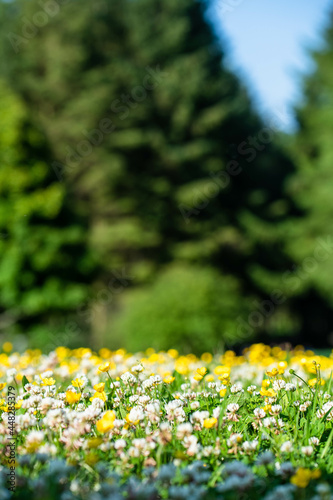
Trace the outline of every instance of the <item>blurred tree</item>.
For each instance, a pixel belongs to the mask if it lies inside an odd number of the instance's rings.
[[[222,276],[215,270],[203,267],[199,268],[194,266],[182,266],[178,265],[171,266],[158,275],[156,282],[149,288],[136,289],[123,296],[123,302],[124,312],[115,323],[113,343],[122,340],[132,352],[143,351],[149,346],[159,350],[167,350],[171,346],[175,346],[183,352],[191,352],[200,353],[214,349],[217,353],[222,351],[228,343],[234,344],[245,340],[238,335],[236,318],[244,312],[244,299],[240,296],[237,282],[234,278],[227,276]],[[248,309],[250,313],[250,303]]]
[[[324,43],[320,50],[312,52],[314,70],[305,77],[303,86],[304,94],[303,103],[297,108],[298,129],[291,148],[297,168],[297,172],[290,182],[288,190],[303,214],[301,218],[289,221],[284,227],[290,255],[298,265],[292,276],[289,276],[289,293],[294,296],[294,307],[302,320],[301,329],[304,341],[310,343],[333,344],[332,326],[333,322],[333,234],[332,230],[333,200],[332,194],[333,188],[333,149],[332,145],[333,125],[333,14],[331,14],[328,27],[324,36]]]
[[[54,333],[64,326],[64,318],[74,310],[87,295],[88,289],[87,284],[91,279],[93,264],[85,242],[85,231],[81,220],[71,214],[63,185],[54,179],[46,162],[49,154],[42,136],[29,122],[28,113],[20,100],[4,83],[0,82],[0,253],[0,329],[6,333],[30,330],[33,335],[40,331],[44,334],[45,344],[50,344],[50,339]],[[67,332],[69,338],[72,332]]]
[[[273,141],[278,129],[278,119],[267,126],[263,124],[252,107],[246,92],[238,80],[226,67],[220,42],[205,18],[205,2],[192,0],[85,0],[66,2],[51,0],[44,5],[38,0],[14,0],[9,3],[2,1],[1,33],[6,42],[3,47],[3,72],[33,112],[35,119],[49,141],[53,157],[49,164],[55,179],[63,180],[70,189],[75,210],[89,220],[89,239],[104,267],[104,282],[112,270],[126,267],[138,286],[153,283],[161,268],[175,262],[197,266],[210,266],[222,273],[233,275],[242,294],[236,298],[243,304],[251,297],[264,298],[272,289],[263,276],[267,270],[279,276],[290,263],[283,250],[283,236],[277,225],[287,217],[291,209],[283,194],[284,182],[294,167]]]

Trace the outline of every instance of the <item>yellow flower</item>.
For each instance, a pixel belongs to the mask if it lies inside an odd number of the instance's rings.
[[[105,413],[101,419],[96,422],[96,427],[99,432],[104,433],[105,433],[111,430],[114,426],[114,421],[116,418],[114,411],[110,410]]]
[[[205,378],[205,381],[209,382],[213,382],[214,380],[214,376],[212,374],[208,374]]]
[[[5,383],[0,383],[0,391],[4,389],[7,384]]]
[[[104,392],[105,384],[106,383],[102,382],[100,383],[93,386],[94,390],[101,393]]]
[[[308,469],[300,467],[292,477],[291,476],[290,482],[296,486],[300,488],[306,488],[312,478],[312,472]]]
[[[198,381],[198,382],[202,380],[203,378],[203,376],[199,374],[195,374],[193,378],[194,378],[194,380]]]
[[[217,378],[222,382],[222,384],[226,386],[230,385],[231,381],[230,383],[230,376],[226,375],[222,375]]]
[[[211,353],[206,352],[201,355],[201,360],[206,363],[210,363],[212,361],[213,357]]]
[[[110,362],[104,362],[103,364],[99,365],[98,370],[101,372],[106,372],[110,370],[111,366]]]
[[[214,417],[210,418],[206,418],[203,423],[204,428],[209,429],[210,429],[216,426],[217,422],[217,419]]]
[[[221,389],[219,393],[221,397],[224,397],[226,393],[227,389]]]
[[[103,391],[104,392],[99,392],[97,391],[90,399],[90,401],[92,401],[97,398],[98,399],[100,399],[104,401],[104,403],[107,399],[107,396],[105,392]]]
[[[274,377],[278,375],[279,374],[279,370],[276,368],[274,368],[270,371],[267,370],[266,373],[269,377]]]
[[[170,357],[175,358],[173,359],[177,358],[179,353],[178,352],[176,349],[170,349],[166,352],[168,353]]]
[[[321,471],[318,469],[314,469],[312,472],[312,476],[311,474],[312,479],[317,479],[321,477]]]
[[[318,380],[317,378],[313,378],[308,381],[308,385],[311,387],[313,387],[319,383],[319,384],[323,386],[324,384],[325,386],[325,381],[322,379]]]
[[[203,377],[207,372],[207,368],[205,367],[201,367],[197,369],[196,372]]]
[[[40,375],[41,381],[42,379],[41,385],[44,386],[50,386],[55,385],[56,381],[52,377],[50,378],[42,378]]]
[[[171,384],[175,379],[176,378],[170,375],[169,375],[167,376],[162,380],[167,384]]]
[[[78,402],[80,399],[82,394],[71,391],[67,391],[66,394],[66,400],[69,404],[73,404]]]
[[[12,343],[8,342],[5,342],[2,347],[2,350],[7,353],[10,353],[12,351],[13,347]]]
[[[88,448],[91,449],[97,448],[101,443],[102,445],[103,439],[99,437],[95,437],[97,438],[92,438],[87,441]]]
[[[6,412],[7,412],[9,411],[9,407],[7,403],[3,404],[2,402],[6,400],[0,400],[0,409]],[[15,404],[15,410],[17,410],[21,408],[22,406],[22,399]]]
[[[133,421],[129,418],[129,414],[127,414],[125,418],[126,421],[128,425],[137,425],[139,422],[139,420]]]
[[[263,387],[262,386],[260,393],[263,396],[270,397],[274,397],[278,394],[272,389],[266,389]]]
[[[96,452],[91,452],[87,454],[85,458],[85,463],[91,466],[95,465],[99,461],[99,457]]]
[[[84,380],[81,378],[77,378],[73,380],[72,381],[71,383],[73,387],[80,388],[84,386]]]
[[[267,388],[270,384],[271,383],[270,380],[266,379],[262,381],[262,386],[263,388]]]
[[[228,376],[230,373],[230,367],[219,365],[214,368],[214,373],[217,375],[223,375]]]

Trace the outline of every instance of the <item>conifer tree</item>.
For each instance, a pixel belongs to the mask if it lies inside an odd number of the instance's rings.
[[[51,345],[51,341],[56,333],[60,333],[65,321],[76,309],[78,305],[86,298],[94,264],[84,240],[85,235],[84,226],[78,216],[71,213],[64,186],[55,180],[51,174],[47,164],[48,151],[42,135],[29,123],[29,114],[20,99],[9,89],[5,83],[1,81],[0,86],[0,234],[0,326],[2,333],[29,332],[36,335],[40,332],[44,335],[44,345]],[[67,331],[67,338],[75,336],[73,331]]]
[[[7,64],[2,72],[27,104],[50,145],[52,156],[48,165],[56,180],[62,181],[72,195],[72,202],[76,212],[89,220],[89,240],[104,267],[103,280],[108,281],[108,273],[125,266],[137,285],[150,286],[158,277],[160,271],[173,264],[211,267],[222,275],[232,275],[240,291],[234,301],[244,297],[244,313],[249,299],[265,298],[272,288],[265,280],[266,271],[280,275],[290,261],[283,253],[283,239],[277,225],[288,215],[290,207],[283,193],[285,180],[292,171],[292,164],[273,142],[277,132],[276,124],[265,125],[254,110],[244,87],[226,66],[221,44],[205,16],[205,3],[197,0],[87,0],[64,2],[49,0],[43,8],[38,0],[14,0],[8,4],[3,1],[2,32],[6,41],[3,50]]]

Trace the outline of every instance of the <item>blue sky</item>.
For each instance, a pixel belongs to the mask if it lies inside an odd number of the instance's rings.
[[[306,48],[319,47],[321,31],[328,19],[328,13],[333,4],[333,0],[213,0],[212,15],[217,30],[226,41],[229,56],[228,60],[233,69],[237,71],[248,86],[251,94],[260,110],[266,115],[270,116],[277,110],[284,116],[282,127],[287,131],[293,128],[292,104],[300,98],[300,76],[309,70],[311,66],[309,58],[306,54]]]

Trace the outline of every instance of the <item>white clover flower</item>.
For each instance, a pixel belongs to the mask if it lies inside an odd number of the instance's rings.
[[[253,412],[256,417],[261,419],[265,417],[266,417],[266,412],[261,408],[256,408]]]
[[[246,441],[242,444],[242,448],[247,452],[251,452],[256,450],[259,444],[258,440],[254,440],[252,441]]]
[[[282,410],[282,406],[278,404],[276,405],[272,405],[270,411],[271,414],[274,415],[278,415]]]
[[[238,383],[233,384],[230,389],[231,393],[238,393],[243,391],[243,388],[241,383],[240,382],[236,382]]]
[[[190,418],[191,422],[198,423],[202,425],[205,419],[209,418],[209,412],[207,411],[195,411],[191,416]]]
[[[316,437],[312,437],[309,439],[309,443],[312,445],[318,446],[320,442],[320,440]]]
[[[45,435],[43,431],[38,431],[32,430],[26,437],[26,441],[27,445],[41,444],[45,437]]]
[[[273,381],[273,387],[274,391],[279,392],[281,390],[286,388],[286,383],[285,381],[281,379],[276,379],[278,380]]]
[[[293,392],[296,391],[296,386],[294,384],[288,383],[287,383],[285,387],[285,390],[289,392]]]
[[[207,446],[202,448],[202,455],[206,457],[207,457],[211,456],[214,452],[214,450],[212,446]]]
[[[130,422],[134,423],[138,421],[140,421],[144,419],[145,415],[141,407],[137,406],[134,406],[130,411],[127,418]]]
[[[139,373],[143,371],[144,369],[142,365],[139,364],[134,366],[131,369],[131,371],[135,373]]]
[[[184,423],[182,423],[177,426],[176,436],[178,440],[183,440],[185,436],[188,436],[192,434],[193,432],[193,426],[188,422]]]
[[[121,450],[125,448],[127,444],[125,440],[123,439],[117,439],[114,444],[114,448],[117,450],[121,449]]]
[[[332,420],[333,416],[333,402],[331,401],[329,401],[322,406],[322,409],[317,411],[317,414],[318,418],[323,418],[327,413],[327,420]]]
[[[196,410],[200,407],[200,403],[197,401],[192,402],[190,405],[190,407],[192,410]]]
[[[228,412],[232,413],[236,413],[239,409],[239,405],[236,403],[232,403],[227,406],[227,408]]]
[[[128,385],[136,383],[137,381],[136,377],[131,373],[127,371],[123,375],[122,373],[121,377],[120,377],[124,384]]]
[[[288,440],[289,441],[286,441],[281,445],[280,450],[283,453],[289,453],[293,451],[293,446],[292,442]]]
[[[310,445],[308,446],[302,446],[301,449],[302,453],[307,456],[311,456],[314,450],[314,448]]]
[[[234,446],[236,444],[241,443],[242,439],[243,439],[243,435],[239,433],[233,433],[232,435],[231,433],[229,440],[228,438],[227,443],[228,447]]]
[[[213,417],[217,419],[219,419],[220,415],[221,409],[220,407],[217,407],[213,409]]]
[[[151,400],[150,396],[146,395],[141,395],[143,396],[139,396],[138,400],[137,400],[140,405],[144,406],[150,402]]]
[[[10,382],[14,381],[14,377],[16,376],[17,372],[18,371],[14,368],[11,368],[6,371],[6,377],[8,382]]]

